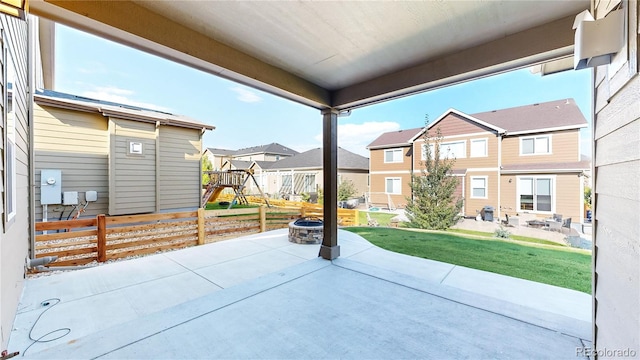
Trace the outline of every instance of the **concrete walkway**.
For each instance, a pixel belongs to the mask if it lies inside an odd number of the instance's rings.
[[[232,240],[27,281],[8,347],[9,351],[19,351],[27,358],[50,359],[136,359],[285,358],[548,358],[576,358],[577,349],[589,344],[591,337],[591,296],[580,292],[385,251],[354,234],[339,230],[342,257],[332,262],[317,258],[319,246],[288,243],[286,230],[277,230]],[[28,334],[35,339],[58,329],[56,333],[43,337],[42,342],[65,334],[69,328],[70,333],[54,341],[33,343]]]

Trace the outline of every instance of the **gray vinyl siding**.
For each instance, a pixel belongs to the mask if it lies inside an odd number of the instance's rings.
[[[594,269],[594,337],[596,350],[613,349],[632,349],[637,353],[640,349],[640,252],[640,109],[639,101],[640,89],[638,46],[638,26],[639,4],[635,2],[624,2],[623,6],[628,8],[628,49],[623,49],[618,57],[630,55],[623,64],[615,58],[613,65],[599,67],[595,73],[595,107],[594,132],[595,148],[594,195]]]
[[[13,99],[15,114],[16,176],[16,216],[9,222],[0,224],[2,230],[0,234],[0,261],[2,268],[0,279],[0,337],[2,348],[6,348],[24,281],[24,262],[29,250],[29,194],[28,141],[29,137],[28,120],[28,110],[29,98],[27,92],[27,26],[26,22],[0,14],[0,26],[3,30],[4,35],[2,42],[8,48],[14,63],[15,73],[13,88]],[[6,183],[4,161],[0,161],[2,174],[0,181],[2,181],[1,192],[6,189]],[[6,122],[2,110],[0,114],[2,128],[1,139],[4,139],[4,133]],[[3,70],[0,74],[3,96],[6,89],[6,81]],[[0,202],[4,217],[4,197],[7,193],[3,193]],[[5,150],[4,140],[0,140],[3,155]],[[3,109],[6,105],[2,99],[1,101]],[[6,64],[2,62],[2,71]]]
[[[155,124],[110,118],[110,191],[109,214],[114,215],[156,212],[156,174],[155,170],[156,154],[156,135]],[[143,155],[128,154],[130,141],[142,143]]]
[[[106,119],[99,114],[48,107],[34,104],[35,185],[35,221],[41,221],[43,217],[42,207],[40,203],[40,174],[43,169],[62,170],[62,191],[79,191],[79,202],[84,202],[84,196],[86,191],[94,190],[98,192],[98,201],[89,204],[82,216],[93,216],[107,213],[109,200],[108,162],[109,142]],[[72,207],[53,206],[48,205],[48,220],[59,219],[61,214],[65,220],[71,212]]]
[[[159,196],[160,210],[165,211],[173,209],[195,208],[199,207],[200,197],[200,174],[201,130],[161,126],[159,130],[160,155],[159,188]]]

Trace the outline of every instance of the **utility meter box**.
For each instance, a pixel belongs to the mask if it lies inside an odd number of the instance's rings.
[[[61,170],[46,170],[42,169],[41,172],[41,186],[40,201],[42,205],[57,204],[62,204],[62,197]]]
[[[67,192],[63,192],[63,205],[78,205],[78,192],[76,191],[71,191]]]
[[[97,201],[97,191],[86,191],[85,196],[85,201],[89,202],[93,202]]]

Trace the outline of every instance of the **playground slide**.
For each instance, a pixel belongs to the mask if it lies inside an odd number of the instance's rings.
[[[212,193],[208,197],[206,200],[203,198],[202,206],[205,207],[207,202],[214,202],[215,200],[221,193],[224,189],[224,187],[222,186],[218,186],[214,188]],[[205,192],[204,198],[205,197],[207,196]]]

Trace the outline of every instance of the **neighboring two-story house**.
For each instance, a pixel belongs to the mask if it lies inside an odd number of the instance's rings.
[[[590,167],[590,162],[581,160],[580,147],[580,129],[587,126],[586,120],[572,99],[567,99],[469,115],[454,109],[450,109],[424,128],[392,132],[383,134],[368,146],[371,156],[371,192],[370,201],[374,204],[404,206],[411,195],[410,182],[411,174],[420,175],[425,152],[425,131],[432,138],[439,127],[442,137],[441,143],[441,156],[456,158],[452,174],[460,179],[457,195],[464,198],[463,215],[474,216],[485,206],[492,206],[496,217],[526,213],[534,214],[539,217],[548,217],[555,213],[581,221],[584,215],[583,202],[583,175]]]

